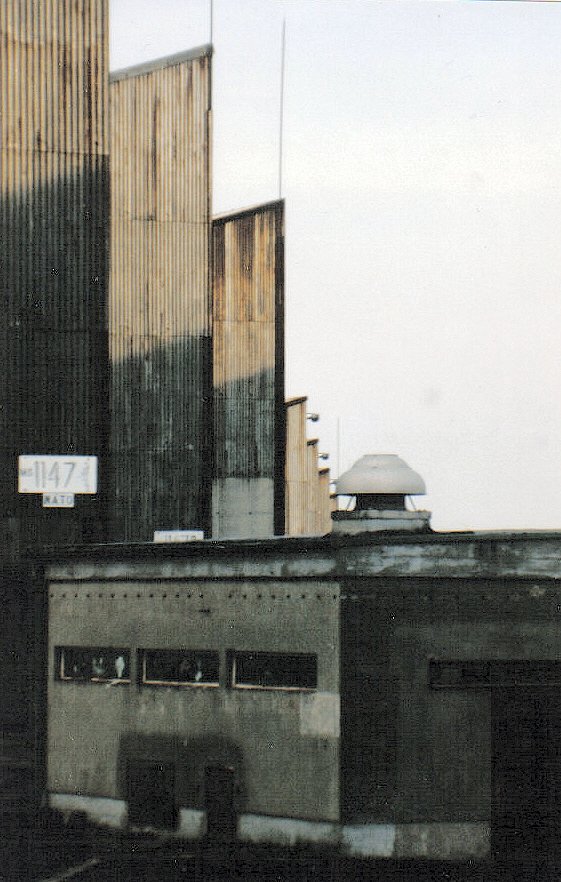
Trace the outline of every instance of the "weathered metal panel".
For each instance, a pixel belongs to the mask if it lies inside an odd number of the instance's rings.
[[[286,459],[285,470],[286,492],[286,522],[285,531],[287,535],[303,535],[306,531],[306,506],[307,502],[306,485],[306,411],[307,397],[289,399],[286,403]]]
[[[19,499],[16,490],[16,462],[19,453],[96,454],[105,462],[107,329],[106,302],[108,187],[107,151],[107,0],[4,0],[0,6],[0,340],[4,360],[0,380],[0,518],[5,519],[13,539],[9,552],[17,554],[17,541],[73,541],[99,534],[104,517],[99,498],[79,499],[71,511],[42,510],[40,498]]]
[[[319,469],[319,476],[318,499],[319,503],[318,512],[317,531],[319,535],[323,535],[331,531],[332,527],[331,513],[335,510],[336,504],[336,497],[331,495],[331,481],[329,468]]]
[[[306,436],[307,397],[292,398],[286,402],[286,535],[294,536],[305,535],[323,535],[331,530],[331,516],[332,505],[329,494],[329,469],[318,469],[318,439],[308,440]]]
[[[318,461],[318,439],[311,439],[307,441],[307,473],[306,477],[307,489],[306,522],[306,534],[313,535],[319,532],[317,526],[317,516],[319,504],[318,497],[319,484]]]
[[[228,488],[234,487],[233,479],[239,480],[246,489],[237,498],[241,505],[243,497],[252,498],[246,486],[248,479],[262,483],[263,479],[270,479],[270,503],[267,511],[254,511],[254,536],[284,532],[284,306],[284,203],[279,201],[215,220],[213,226],[213,320],[214,476],[215,497],[228,509]],[[220,534],[221,514],[215,505],[213,534]]]
[[[111,528],[115,539],[150,539],[154,529],[184,527],[208,529],[210,491],[208,486],[210,421],[210,189],[210,47],[112,74],[110,90],[111,114],[112,198],[111,242],[112,250],[109,319],[110,326],[112,443],[115,489]]]

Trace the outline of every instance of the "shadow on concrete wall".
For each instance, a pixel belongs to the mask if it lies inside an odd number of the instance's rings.
[[[165,735],[147,735],[131,732],[123,735],[120,740],[117,761],[118,791],[119,797],[128,801],[131,796],[131,784],[143,779],[142,770],[146,770],[145,781],[154,767],[163,766],[173,769],[174,804],[177,809],[181,807],[201,810],[205,809],[205,786],[206,770],[211,767],[232,769],[234,778],[234,807],[237,812],[244,810],[246,798],[245,764],[242,749],[238,744],[218,733],[206,736],[183,738]],[[152,799],[158,800],[159,785],[155,786]],[[145,800],[150,798],[148,788],[144,793]]]

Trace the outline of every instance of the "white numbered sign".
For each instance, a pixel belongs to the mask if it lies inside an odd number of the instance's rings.
[[[95,494],[97,490],[97,456],[89,456],[24,455],[20,455],[18,461],[18,493],[77,494]]]

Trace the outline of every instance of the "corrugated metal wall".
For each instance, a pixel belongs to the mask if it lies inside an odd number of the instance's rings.
[[[307,484],[306,411],[307,397],[289,399],[286,403],[286,524],[285,530],[287,535],[306,535]]]
[[[319,491],[318,495],[319,503],[317,528],[320,535],[324,535],[332,531],[332,512],[336,510],[337,506],[337,497],[331,493],[331,477],[329,468],[321,468],[319,471]]]
[[[284,448],[285,444],[284,411],[284,202],[279,201],[215,220],[213,226],[213,321],[214,474],[213,489],[213,536],[263,536],[284,533]]]
[[[323,535],[331,531],[331,512],[334,506],[330,496],[330,474],[327,468],[318,469],[318,439],[306,439],[306,419],[307,397],[297,397],[286,401],[286,534],[291,536],[306,535]]]
[[[0,351],[2,355],[0,374],[0,601],[3,611],[0,638],[0,762],[2,769],[0,796],[4,820],[11,811],[31,813],[21,827],[29,826],[42,794],[44,742],[44,639],[46,625],[42,582],[38,582],[26,547],[48,542],[67,543],[103,537],[108,415],[107,279],[109,194],[107,112],[107,0],[0,0]],[[100,456],[100,493],[96,496],[79,496],[73,509],[43,509],[41,495],[17,495],[17,455],[30,454],[87,454]]]
[[[111,533],[115,539],[150,540],[156,528],[209,528],[210,510],[211,343],[210,288],[210,220],[211,48],[203,48],[110,75],[111,127],[111,240],[110,323],[112,443],[115,491]]]
[[[3,357],[0,375],[0,514],[2,547],[15,554],[19,541],[74,541],[98,535],[103,518],[99,497],[78,497],[75,510],[43,510],[40,496],[18,496],[16,465],[19,453],[98,454],[104,465],[107,388],[106,287],[108,235],[107,102],[107,0],[1,0],[0,7],[0,345]]]

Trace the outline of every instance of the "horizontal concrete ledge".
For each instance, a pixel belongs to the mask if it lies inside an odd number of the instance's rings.
[[[49,802],[51,808],[59,810],[67,818],[74,813],[85,813],[91,821],[101,826],[107,826],[115,828],[121,828],[127,825],[127,802],[120,800],[103,797],[96,797],[74,794],[50,793]]]
[[[241,814],[238,818],[238,838],[242,841],[250,843],[269,843],[288,847],[301,843],[317,844],[321,843],[337,846],[340,840],[340,825],[335,822],[319,822],[251,814]]]
[[[242,814],[238,820],[238,836],[240,840],[252,843],[268,843],[289,847],[298,844],[323,844],[351,857],[368,858],[417,859],[452,861],[487,858],[490,854],[490,825],[486,822],[462,823],[395,824],[376,824],[342,825],[336,823],[304,821],[247,814]]]
[[[381,858],[442,860],[451,861],[488,858],[490,854],[490,825],[486,822],[435,823],[352,825],[342,827],[342,851],[351,856]]]
[[[51,808],[59,810],[68,819],[73,813],[84,813],[94,825],[123,829],[128,826],[128,806],[126,801],[104,797],[96,797],[74,794],[66,794],[54,793],[49,795],[49,803]],[[206,812],[198,810],[179,808],[179,821],[177,829],[173,831],[166,831],[166,835],[184,839],[195,840],[203,837],[206,832]],[[150,827],[134,828],[161,833],[162,831]]]
[[[470,859],[483,860],[490,857],[491,830],[488,822],[385,824],[368,824],[342,825],[336,822],[303,820],[246,813],[238,815],[237,837],[239,841],[254,844],[272,844],[289,848],[298,844],[323,845],[350,857],[365,858],[420,859],[438,861],[462,861]],[[93,823],[114,828],[125,828],[128,820],[127,803],[122,800],[108,798],[56,793],[50,795],[50,805],[68,817],[75,812],[85,813]],[[172,831],[154,831],[171,838],[194,840],[202,838],[206,832],[206,812],[180,807],[178,828]]]
[[[321,844],[330,846],[351,857],[437,860],[450,861],[489,858],[491,847],[491,832],[489,822],[483,821],[470,823],[392,824],[352,824],[344,825],[328,821],[303,821],[293,818],[280,818],[246,813],[238,816],[238,840],[252,844],[267,843],[288,847],[300,844],[316,845]],[[64,793],[51,793],[50,805],[68,817],[75,812],[85,813],[92,822],[104,827],[124,828],[127,824],[127,804],[124,800]],[[178,830],[168,831],[166,835],[184,839],[200,839],[206,833],[206,813],[195,809],[180,808]]]

